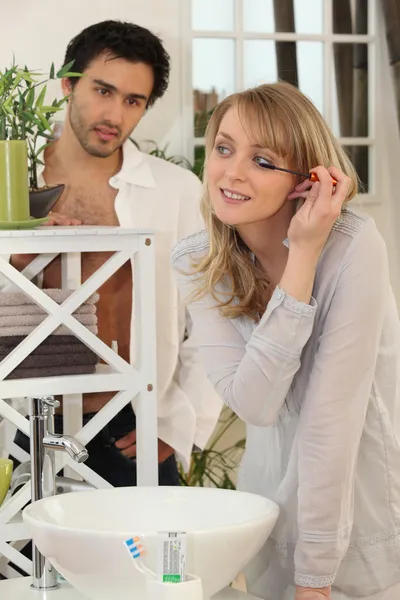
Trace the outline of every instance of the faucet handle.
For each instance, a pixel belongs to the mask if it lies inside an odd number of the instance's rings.
[[[53,413],[55,409],[60,406],[60,402],[52,396],[47,396],[43,397],[33,397],[27,398],[31,401],[32,411],[31,413],[33,417],[43,417],[49,413]]]
[[[47,396],[45,397],[41,397],[39,400],[43,414],[46,415],[46,414],[51,416],[54,415],[54,410],[60,406],[60,404],[59,400],[55,399],[54,396]]]
[[[40,399],[44,405],[53,408],[59,408],[60,406],[60,401],[54,398],[54,396],[49,396],[45,397],[41,397]]]

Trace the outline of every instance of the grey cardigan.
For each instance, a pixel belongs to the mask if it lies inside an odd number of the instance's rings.
[[[275,557],[299,586],[321,587],[333,584],[345,593],[363,596],[385,589],[400,581],[400,331],[398,315],[389,279],[386,248],[372,218],[344,210],[333,229],[319,261],[310,306],[289,297],[280,287],[276,288],[264,314],[257,324],[248,318],[230,319],[222,316],[211,295],[189,304],[195,342],[199,347],[208,376],[224,401],[247,425],[247,443],[239,478],[239,488],[273,498],[280,506],[281,514],[272,535]],[[172,260],[181,293],[185,298],[192,289],[193,276],[184,275],[191,269],[192,260],[204,255],[209,248],[206,231],[182,240],[174,249]]]

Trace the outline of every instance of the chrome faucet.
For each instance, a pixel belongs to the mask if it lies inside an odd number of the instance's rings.
[[[86,449],[79,441],[68,435],[59,435],[54,433],[54,412],[61,404],[52,396],[47,397],[30,398],[30,418],[31,428],[30,443],[31,465],[31,498],[33,502],[49,496],[55,495],[56,491],[55,464],[54,450],[64,450],[78,463],[84,462],[88,457],[88,453]],[[38,550],[32,541],[33,577],[32,588],[38,590],[50,590],[58,587],[57,572],[51,564]]]
[[[48,433],[43,439],[43,444],[45,448],[57,450],[65,450],[76,462],[80,463],[85,461],[88,457],[88,453],[85,447],[77,440],[72,437],[68,435],[63,435],[52,433]]]

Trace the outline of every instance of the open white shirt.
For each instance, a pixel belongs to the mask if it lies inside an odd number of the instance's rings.
[[[156,231],[156,321],[158,388],[158,436],[176,451],[186,470],[189,465],[190,457],[193,447],[204,448],[218,420],[222,403],[207,378],[197,350],[193,345],[191,336],[184,342],[186,327],[190,328],[187,311],[180,300],[170,261],[172,248],[181,239],[201,229],[203,225],[199,209],[202,186],[199,180],[192,172],[159,158],[140,152],[132,142],[127,141],[123,148],[123,162],[120,172],[110,179],[109,184],[118,191],[115,201],[115,210],[121,227],[140,229],[151,229]],[[131,335],[131,356],[134,356],[135,344]],[[39,173],[39,187],[46,184]]]
[[[280,287],[276,288],[264,314],[258,323],[244,317],[232,319],[222,316],[211,294],[189,304],[195,342],[199,345],[207,373],[221,397],[247,424],[247,442],[239,480],[239,488],[269,497],[279,504],[281,513],[271,538],[249,569],[249,592],[264,598],[279,600],[286,592],[272,589],[280,572],[284,585],[322,587],[331,585],[350,596],[368,596],[400,582],[400,332],[398,315],[389,280],[386,249],[372,219],[345,210],[334,226],[318,265],[311,304],[307,305],[290,297]],[[192,291],[195,278],[182,274],[190,270],[193,260],[205,256],[208,250],[208,235],[203,231],[179,243],[172,254],[181,293],[186,297]],[[219,289],[227,292],[226,281]]]

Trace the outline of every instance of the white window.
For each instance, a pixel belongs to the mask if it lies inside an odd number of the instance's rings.
[[[204,127],[209,113],[219,101],[231,93],[249,87],[282,79],[294,83],[313,101],[351,157],[364,187],[363,202],[374,201],[377,166],[376,135],[376,89],[375,80],[376,58],[376,0],[191,0],[185,19],[190,22],[191,57],[185,57],[190,65],[193,97],[186,100],[192,104],[191,138],[189,151],[200,166],[203,162],[204,150]]]

